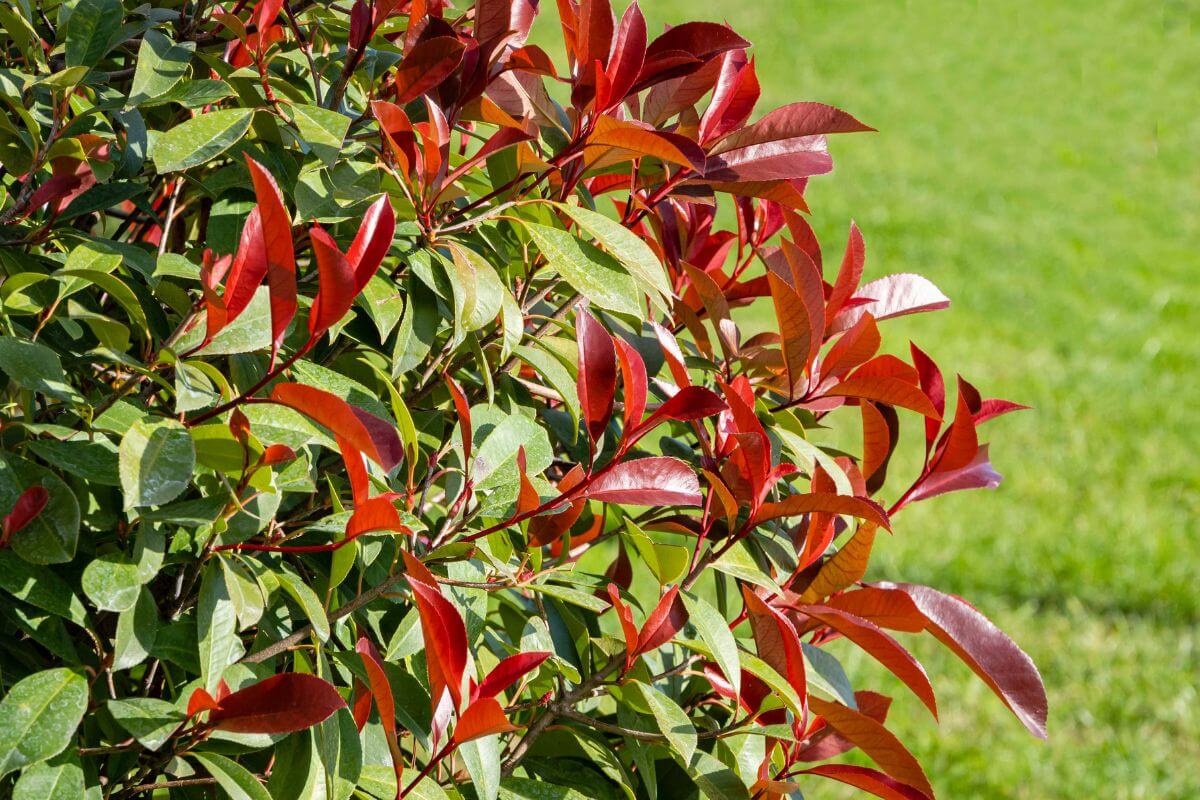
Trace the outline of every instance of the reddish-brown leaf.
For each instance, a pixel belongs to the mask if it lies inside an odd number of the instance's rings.
[[[218,707],[210,712],[208,721],[219,729],[231,732],[273,734],[290,733],[306,729],[321,722],[347,704],[331,684],[317,676],[301,673],[285,673],[270,677],[246,688],[232,693],[218,701]]]
[[[954,652],[994,691],[1031,733],[1042,739],[1046,739],[1047,699],[1040,673],[1032,660],[1002,631],[976,609],[961,599],[924,586],[902,583],[898,584],[878,584],[883,589],[896,589],[906,593],[928,621],[928,630]]]
[[[465,45],[454,36],[436,36],[419,42],[407,53],[395,70],[396,103],[402,106],[434,88],[454,72],[462,61]]]
[[[868,767],[844,764],[826,764],[803,770],[801,774],[812,774],[828,778],[862,790],[885,800],[924,800],[928,796],[911,786],[900,782],[877,770]]]
[[[614,337],[618,362],[621,371],[623,391],[623,410],[624,432],[626,437],[640,423],[645,410],[648,390],[648,379],[643,359],[636,348],[620,337]]]
[[[683,52],[696,59],[704,61],[729,50],[747,48],[751,44],[738,35],[730,28],[724,25],[708,22],[688,22],[671,28],[651,42],[647,50],[647,61],[660,58],[674,52]]]
[[[584,496],[590,499],[611,503],[650,506],[666,506],[670,505],[699,506],[702,501],[698,480],[694,471],[684,462],[675,458],[663,456],[655,456],[623,462],[606,470],[584,490]]]
[[[862,317],[859,322],[842,334],[829,350],[821,366],[821,377],[840,377],[872,358],[878,350],[881,343],[881,338],[874,318],[868,314]]]
[[[625,669],[627,670],[631,668],[637,656],[637,649],[638,631],[633,619],[632,612],[628,605],[621,600],[619,587],[613,583],[609,583],[607,589],[613,608],[617,615],[621,627],[626,649]]]
[[[797,292],[786,282],[773,272],[768,272],[768,278],[780,333],[789,389],[788,396],[792,397],[802,391],[806,384],[806,376],[814,346],[811,335],[812,326],[807,307]]]
[[[360,223],[358,231],[346,257],[354,275],[355,294],[360,293],[378,269],[391,246],[395,231],[395,214],[386,193],[369,207]]]
[[[890,520],[882,507],[868,498],[819,492],[815,493],[794,494],[780,501],[764,504],[755,517],[755,521],[759,523],[782,517],[790,517],[817,512],[831,514],[847,515],[862,519],[890,530]]]
[[[577,310],[576,323],[576,333],[578,352],[578,365],[577,388],[586,426],[593,448],[602,435],[612,415],[617,381],[617,362],[613,338],[603,326],[582,307]]]
[[[861,375],[857,373],[825,392],[825,396],[835,396],[857,398],[908,409],[917,412],[930,419],[940,419],[940,415],[927,396],[920,388],[901,379],[887,376]]]
[[[869,620],[838,609],[823,605],[806,605],[798,608],[802,612],[839,632],[877,660],[909,687],[926,706],[936,718],[937,708],[934,692],[924,668],[900,643]]]
[[[847,588],[862,579],[866,571],[877,530],[876,524],[869,522],[863,522],[851,537],[837,552],[823,563],[816,575],[801,595],[801,601],[805,603],[814,603],[823,600],[833,594]]]
[[[449,691],[455,707],[462,708],[463,679],[467,663],[468,649],[465,625],[457,609],[443,596],[438,588],[414,577],[411,573],[407,576],[419,614],[424,638],[429,681],[432,702],[436,708],[444,691]]]
[[[262,225],[261,244],[265,251],[267,285],[270,292],[272,339],[272,360],[281,345],[288,326],[294,317],[298,307],[294,249],[290,216],[284,204],[282,194],[273,177],[263,166],[247,155],[246,162],[250,172]]]
[[[886,276],[863,285],[854,294],[855,300],[867,300],[871,302],[844,308],[835,318],[831,326],[831,332],[843,331],[855,324],[868,311],[877,321],[904,315],[943,309],[949,307],[950,301],[933,283],[918,275],[905,273]]]
[[[622,444],[622,450],[626,450],[648,433],[666,420],[691,421],[715,415],[727,410],[728,406],[713,392],[707,388],[696,386],[689,386],[683,388],[660,406],[642,423],[631,430],[627,429],[625,438]]]
[[[645,19],[636,1],[626,9],[619,24],[613,44],[613,51],[605,72],[609,85],[607,106],[612,107],[620,103],[630,91],[636,81],[644,62],[647,40],[647,31]]]
[[[537,546],[542,546],[558,540],[578,520],[587,501],[576,495],[565,510],[533,518],[530,522],[528,531],[531,543]],[[585,478],[585,473],[581,465],[575,465],[556,485],[561,495],[576,487]]]
[[[846,112],[828,105],[812,102],[797,102],[774,110],[752,125],[734,132],[719,141],[711,151],[715,154],[763,144],[825,134],[874,131],[874,129],[862,123]]]
[[[826,306],[826,326],[831,325],[834,319],[853,295],[861,280],[865,263],[865,245],[860,231],[855,223],[851,222],[850,231],[845,253]]]
[[[319,288],[309,315],[308,326],[310,334],[309,342],[313,342],[344,317],[353,304],[356,294],[353,269],[332,238],[317,224],[310,229],[310,239],[319,277]]]
[[[0,546],[7,543],[10,537],[21,530],[36,518],[45,508],[49,499],[49,492],[44,486],[37,485],[25,489],[19,496],[10,512],[4,516],[0,536]]]
[[[789,682],[805,706],[808,702],[806,672],[800,640],[795,628],[784,614],[759,598],[750,586],[742,583],[742,591],[747,615],[751,625],[758,656]]]
[[[886,773],[895,779],[916,789],[927,798],[933,798],[934,792],[920,764],[900,741],[880,723],[861,713],[842,705],[813,696],[809,700],[812,711],[822,717],[829,726],[858,747]]]
[[[535,670],[552,654],[548,652],[526,652],[515,654],[506,658],[499,663],[478,686],[474,694],[476,698],[492,698],[519,681],[526,675]]]
[[[663,594],[655,608],[647,618],[638,636],[635,657],[655,650],[672,639],[688,620],[687,610],[679,596],[679,586],[672,586]]]

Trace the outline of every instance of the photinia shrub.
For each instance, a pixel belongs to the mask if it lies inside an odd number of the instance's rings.
[[[691,21],[652,36],[636,3],[617,18],[607,0],[557,0],[562,42],[547,50],[529,42],[536,0],[482,0],[468,8],[433,0],[170,2],[14,2],[1,7],[0,369],[4,394],[0,433],[0,680],[0,794],[22,798],[481,798],[784,798],[837,781],[886,799],[933,797],[923,767],[886,726],[890,699],[860,685],[835,656],[855,647],[884,666],[937,717],[931,680],[899,638],[927,631],[962,659],[1034,735],[1045,736],[1046,694],[1031,660],[967,601],[921,585],[863,581],[874,542],[906,506],[944,493],[998,484],[979,426],[1021,406],[985,397],[961,377],[951,386],[925,351],[883,352],[879,322],[949,305],[934,284],[911,273],[867,279],[864,238],[853,224],[840,260],[821,249],[806,218],[805,182],[832,169],[825,137],[872,130],[846,111],[801,101],[753,118],[760,85],[748,43],[726,25]],[[916,476],[891,468],[904,421],[914,445]]]

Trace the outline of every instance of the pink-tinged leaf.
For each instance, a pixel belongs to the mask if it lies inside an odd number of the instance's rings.
[[[685,358],[676,338],[670,331],[656,322],[651,322],[651,326],[663,352],[664,359],[677,385],[681,387],[691,386],[692,382],[687,369]]]
[[[854,325],[864,313],[870,313],[877,321],[909,314],[940,310],[949,307],[950,301],[934,284],[921,276],[909,273],[902,273],[883,277],[863,285],[854,294],[854,299],[871,301],[864,304],[846,308],[839,313],[831,325],[831,332],[842,331]]]
[[[447,186],[451,185],[462,176],[496,153],[534,138],[520,128],[505,127],[500,129],[495,133],[476,151],[469,156],[450,172],[446,180]]]
[[[826,325],[830,326],[837,315],[854,294],[860,283],[865,264],[865,245],[860,231],[856,224],[852,221],[846,249],[840,268],[826,306]]]
[[[810,700],[812,711],[822,717],[831,728],[858,747],[886,773],[895,779],[916,789],[928,799],[935,795],[924,771],[908,749],[888,730],[879,722],[859,712],[839,704],[811,695]]]
[[[310,334],[310,342],[317,340],[331,327],[343,318],[352,306],[356,295],[353,269],[332,238],[319,226],[314,225],[310,231],[310,239],[319,277],[318,291],[309,315],[308,326]]]
[[[635,347],[620,337],[614,337],[619,366],[621,371],[623,391],[623,415],[625,435],[628,436],[630,431],[640,423],[646,407],[648,388],[648,379],[643,359]]]
[[[722,58],[721,71],[710,102],[702,119],[698,138],[701,143],[707,143],[719,138],[743,125],[752,112],[761,92],[753,60],[747,62],[744,51],[728,51]]]
[[[750,586],[742,583],[742,591],[747,616],[750,622],[758,656],[789,682],[803,704],[806,708],[809,702],[807,687],[806,671],[800,640],[795,628],[783,613],[769,605],[756,595]]]
[[[909,687],[936,718],[938,714],[935,695],[924,668],[900,643],[869,620],[832,607],[821,605],[805,605],[798,610],[840,633],[878,661]]]
[[[974,419],[977,426],[985,422],[1008,413],[1023,410],[1030,410],[1030,406],[1025,405],[1002,399],[988,399],[981,402],[979,410],[974,415]]]
[[[874,131],[874,129],[862,123],[846,112],[826,104],[811,102],[797,102],[774,110],[755,123],[732,133],[717,143],[711,153],[716,154],[769,143],[827,134]]]
[[[19,496],[10,512],[4,516],[0,536],[0,546],[7,544],[11,536],[21,530],[39,516],[46,506],[49,500],[49,492],[45,487],[39,485],[26,488]]]
[[[28,201],[26,214],[31,213],[50,203],[59,201],[75,192],[83,184],[83,179],[80,175],[63,174],[50,177],[35,190]],[[60,209],[56,208],[51,210],[56,215]]]
[[[273,177],[263,166],[247,155],[246,162],[251,175],[262,224],[262,245],[266,252],[267,282],[270,294],[272,338],[272,360],[282,344],[286,331],[298,308],[294,249],[290,217],[284,204],[282,194]]]
[[[764,504],[754,518],[757,523],[785,517],[792,517],[810,513],[821,513],[854,516],[890,530],[890,521],[882,507],[868,498],[826,493],[793,494],[778,502]]]
[[[612,56],[607,65],[606,74],[609,84],[609,107],[619,104],[631,90],[643,66],[647,41],[647,29],[643,14],[635,0],[625,11],[618,27],[613,45]]]
[[[867,586],[851,591],[844,592],[824,600],[825,605],[869,620],[882,627],[903,632],[914,633],[924,631],[926,624],[926,620],[910,597],[900,589],[880,588],[876,586]]]
[[[578,367],[577,388],[586,426],[593,448],[602,435],[612,415],[617,381],[617,362],[613,338],[599,322],[581,307],[576,314],[576,334],[578,350]]]
[[[619,587],[613,583],[609,583],[607,589],[613,608],[617,615],[621,627],[626,649],[625,670],[630,669],[637,657],[637,651],[638,631],[633,619],[632,612],[628,605],[621,600]]]
[[[826,764],[802,770],[800,774],[811,774],[837,781],[869,793],[884,800],[927,800],[928,796],[919,790],[900,782],[877,770],[868,767],[844,764]]]
[[[861,376],[857,374],[824,392],[825,396],[856,398],[912,410],[930,419],[940,419],[940,415],[927,396],[921,389],[901,379],[893,377],[869,375]]]
[[[548,652],[524,652],[510,656],[501,661],[488,675],[477,688],[475,694],[475,698],[493,698],[522,679],[526,675],[537,669],[552,654]]]
[[[910,350],[914,366],[918,374],[918,381],[921,388],[930,399],[939,416],[944,415],[946,392],[942,374],[936,363],[914,343],[910,343]],[[941,420],[925,419],[926,448],[926,457],[930,454],[938,433],[941,428]]]
[[[378,269],[391,246],[396,226],[395,215],[386,193],[370,206],[364,215],[355,238],[346,257],[354,275],[355,294],[360,293]]]
[[[654,651],[671,640],[687,622],[688,616],[685,606],[679,596],[679,586],[672,586],[660,599],[655,608],[647,618],[638,636],[635,657]]]
[[[955,471],[933,473],[924,478],[919,486],[905,498],[905,504],[929,499],[949,492],[977,489],[994,489],[1000,485],[1003,477],[994,468],[989,459],[988,445],[984,444],[979,447],[973,460],[967,465]]]
[[[1032,734],[1043,739],[1047,738],[1047,699],[1040,673],[1030,657],[1026,654],[1001,630],[975,608],[959,598],[924,586],[904,583],[896,584],[880,583],[879,588],[899,590],[907,594],[928,621],[928,630],[969,666],[1001,699]]]
[[[518,728],[509,722],[500,703],[492,698],[483,698],[471,704],[458,720],[453,733],[453,741],[460,745],[477,738],[514,731]]]
[[[409,574],[408,579],[420,617],[424,639],[431,697],[436,705],[444,691],[448,690],[456,707],[461,707],[463,680],[467,662],[468,648],[465,625],[458,611],[441,593],[438,589],[414,578]]]
[[[694,471],[684,462],[673,457],[657,456],[623,462],[606,470],[584,490],[584,497],[607,503],[653,506],[681,505],[686,506],[700,506],[702,501],[698,480]]]
[[[730,50],[747,48],[751,44],[727,26],[709,22],[689,22],[671,28],[651,42],[647,50],[647,61],[659,58],[673,52],[679,51],[703,61]]]
[[[828,154],[827,141],[824,136],[808,136],[753,145],[710,155],[706,163],[704,177],[707,182],[738,183],[802,179],[831,172],[833,166],[832,157]]]
[[[396,103],[403,106],[434,88],[452,74],[463,60],[465,45],[454,36],[436,36],[419,42],[405,56],[395,70],[395,83],[397,92]]]
[[[979,444],[975,422],[960,381],[960,387],[955,418],[943,437],[935,456],[932,471],[939,473],[955,472],[970,465],[978,454]]]
[[[221,730],[239,733],[279,734],[300,731],[322,722],[346,704],[334,686],[317,676],[301,673],[285,673],[276,675],[233,693],[219,700],[217,708],[209,713],[208,721]]]
[[[354,449],[364,454],[389,471],[399,464],[403,455],[403,446],[396,430],[391,425],[367,412],[350,405],[336,395],[314,387],[296,383],[279,383],[272,389],[271,400],[300,412],[348,442]]]
[[[585,67],[591,67],[598,60],[602,66],[607,63],[614,31],[614,15],[609,0],[580,0],[579,5],[577,36],[575,44],[575,59],[581,70]]]
[[[860,467],[869,489],[874,487],[873,477],[881,470],[885,469],[898,441],[898,426],[892,424],[893,419],[898,421],[893,410],[886,406],[891,413],[886,415],[876,404],[869,402],[860,402],[863,433],[863,454]]]

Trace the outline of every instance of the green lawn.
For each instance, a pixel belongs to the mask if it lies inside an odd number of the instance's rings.
[[[918,505],[899,517],[896,536],[880,544],[874,575],[923,582],[966,595],[1015,637],[1044,671],[1051,699],[1051,742],[1035,742],[966,669],[929,646],[918,648],[941,691],[941,726],[869,663],[854,667],[898,695],[896,728],[928,766],[935,786],[946,798],[1193,798],[1200,795],[1200,594],[1195,587],[1200,552],[1200,342],[1200,7],[1194,2],[996,2],[779,0],[695,2],[655,0],[643,4],[655,25],[705,14],[725,18],[754,43],[765,94],[762,109],[793,100],[819,100],[845,107],[881,132],[836,139],[837,171],[812,183],[810,200],[827,252],[839,253],[851,217],[865,230],[869,275],[915,270],[933,279],[955,302],[946,312],[889,324],[902,347],[911,336],[949,369],[961,371],[985,391],[1037,407],[989,425],[993,460],[1007,479],[998,492],[962,494]],[[837,796],[811,784],[812,796]]]

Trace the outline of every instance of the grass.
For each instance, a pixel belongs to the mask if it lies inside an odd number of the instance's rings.
[[[918,649],[941,692],[940,728],[891,678],[864,662],[848,663],[862,683],[896,690],[896,730],[926,764],[940,796],[955,798],[1189,798],[1200,796],[1200,593],[1194,589],[1200,534],[1200,438],[1195,417],[1200,389],[1200,296],[1197,292],[1200,209],[1200,6],[1183,2],[850,2],[846,0],[723,0],[701,7],[683,0],[644,2],[653,25],[695,17],[726,18],[753,43],[765,92],[761,110],[798,99],[834,102],[881,131],[835,139],[836,173],[814,181],[808,196],[827,252],[840,253],[851,217],[865,230],[869,276],[913,270],[933,279],[955,302],[948,312],[889,323],[892,337],[916,340],[952,371],[959,370],[992,396],[1010,397],[1037,409],[990,424],[993,460],[1008,479],[997,492],[960,494],[916,506],[897,519],[897,535],[878,547],[875,576],[920,581],[967,596],[1025,647],[1043,669],[1051,698],[1050,744],[1036,743],[970,673],[927,641]],[[839,796],[827,786],[807,784],[811,796]]]

